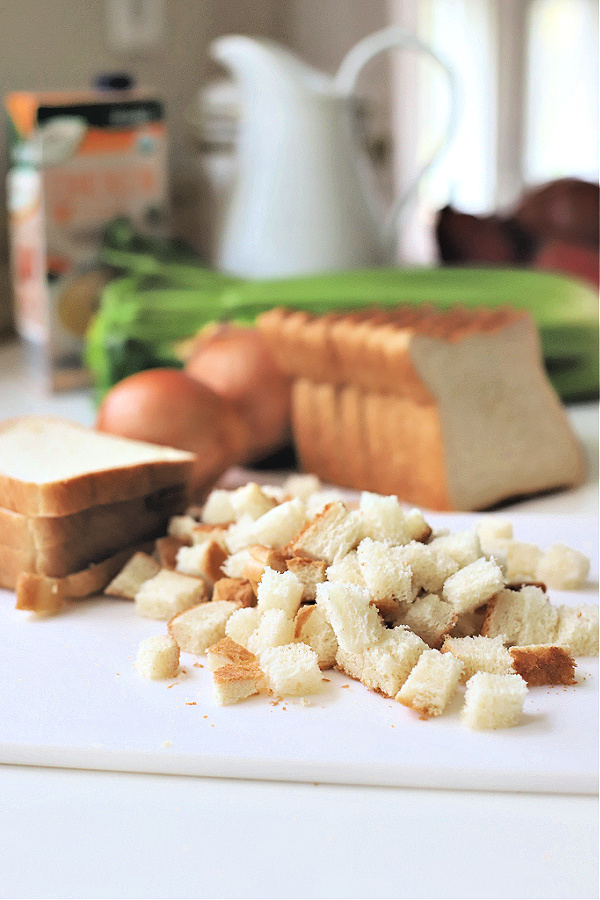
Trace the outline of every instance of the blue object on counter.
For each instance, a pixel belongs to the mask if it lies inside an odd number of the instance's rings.
[[[135,79],[130,75],[126,73],[100,73],[93,79],[93,88],[100,91],[129,90],[135,87]]]

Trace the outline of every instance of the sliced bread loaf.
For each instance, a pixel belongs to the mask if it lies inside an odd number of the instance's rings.
[[[459,308],[440,313],[429,306],[382,312],[375,310],[350,315],[339,313],[319,317],[278,308],[261,315],[258,322],[282,370],[293,378],[293,432],[302,467],[331,482],[362,490],[398,495],[401,499],[434,510],[480,510],[511,498],[578,484],[585,475],[585,459],[558,397],[545,373],[536,326],[528,314],[507,308],[496,310]]]

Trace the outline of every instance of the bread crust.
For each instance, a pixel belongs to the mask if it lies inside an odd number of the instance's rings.
[[[547,685],[576,685],[575,670],[575,663],[568,649],[562,646],[554,645],[513,646],[509,651],[512,657],[514,669],[530,686]]]
[[[95,543],[104,541],[108,551],[111,543],[122,544],[136,539],[136,533],[143,536],[158,527],[165,532],[170,518],[185,510],[187,502],[187,491],[184,483],[158,489],[149,494],[122,501],[102,504],[65,516],[29,516],[0,507],[0,545],[10,546],[20,549],[50,550],[58,546],[75,542],[81,543],[82,539],[94,537]]]
[[[0,540],[0,586],[13,587],[20,570],[56,577],[64,577],[110,555],[135,542],[146,542],[165,534],[171,510],[179,512],[185,504],[185,490],[181,485],[174,490],[166,489],[135,500],[105,505],[63,517],[26,517],[14,512],[0,509],[0,533],[9,543]],[[11,523],[16,525],[13,533],[10,528]]]
[[[39,611],[40,599],[50,590],[62,599],[79,599],[101,592],[137,551],[152,552],[152,543],[144,543],[131,547],[125,548],[103,560],[62,578],[53,578],[39,573],[19,572],[15,584],[10,586],[16,590],[16,609]]]

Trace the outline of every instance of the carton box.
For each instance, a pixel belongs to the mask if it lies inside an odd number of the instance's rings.
[[[82,360],[85,330],[105,285],[114,273],[100,263],[99,254],[104,229],[115,217],[126,216],[140,234],[165,235],[167,217],[167,136],[162,103],[148,91],[132,90],[54,93],[16,92],[5,97],[9,139],[9,169],[7,177],[9,232],[15,323],[19,335],[36,349],[34,354],[52,391],[80,387],[90,382]]]

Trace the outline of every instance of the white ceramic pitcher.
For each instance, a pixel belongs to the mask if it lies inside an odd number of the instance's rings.
[[[449,141],[456,121],[456,86],[452,71],[429,47],[399,27],[391,26],[362,39],[347,55],[333,78],[306,65],[287,49],[267,39],[233,35],[222,36],[211,45],[211,56],[228,70],[238,87],[242,108],[235,182],[216,240],[215,265],[223,271],[248,277],[276,277],[392,264],[397,242],[397,227],[400,211],[415,187]],[[393,48],[408,48],[428,54],[446,73],[450,90],[450,114],[442,142],[390,210],[383,210],[358,142],[355,85],[362,68],[377,54]]]

